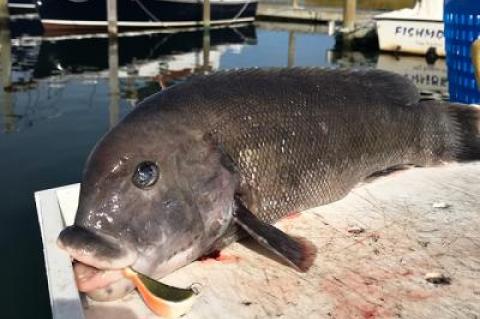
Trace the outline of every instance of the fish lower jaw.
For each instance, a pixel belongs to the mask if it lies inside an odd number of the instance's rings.
[[[112,300],[120,298],[133,289],[133,284],[123,276],[124,269],[131,266],[137,260],[137,254],[134,252],[129,252],[120,258],[113,259],[103,258],[97,258],[94,254],[84,253],[86,251],[59,246],[63,249],[70,255],[73,261],[73,269],[78,290],[87,294],[93,299],[101,301],[108,300]]]
[[[167,275],[192,262],[198,258],[194,247],[190,247],[185,250],[178,253],[166,261],[160,262],[151,263],[148,258],[138,258],[136,262],[130,266],[132,269],[143,274],[149,275],[151,277],[156,279],[160,279]]]
[[[122,270],[104,270],[91,266],[79,261],[74,261],[73,267],[75,276],[75,280],[79,291],[83,292],[87,292],[105,287],[116,281],[117,281],[123,278]]]
[[[76,284],[79,291],[86,293],[91,298],[98,301],[109,301],[118,299],[129,293],[134,287],[130,280],[126,279],[123,274],[123,269],[111,270],[104,270],[93,267],[75,260],[73,265]]]

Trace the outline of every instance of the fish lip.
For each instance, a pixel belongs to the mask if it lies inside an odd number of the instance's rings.
[[[97,232],[93,232],[83,227],[77,225],[73,225],[65,228],[59,235],[57,239],[57,244],[59,248],[67,252],[73,259],[100,270],[119,270],[130,266],[136,262],[138,255],[137,250],[128,245],[122,245],[111,236]]]
[[[132,247],[125,244],[121,245],[111,236],[97,232],[91,231],[81,226],[73,225],[62,230],[57,239],[57,243],[58,247],[66,252],[72,258],[74,275],[77,286],[80,291],[87,293],[93,292],[100,289],[104,289],[121,280],[125,280],[122,270],[134,264],[138,258],[138,252]],[[90,274],[87,272],[89,268]]]

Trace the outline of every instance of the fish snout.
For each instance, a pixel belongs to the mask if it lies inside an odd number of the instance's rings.
[[[65,251],[74,259],[83,263],[99,269],[119,269],[127,267],[133,264],[137,258],[137,251],[125,244],[121,245],[120,241],[108,235],[91,231],[80,226],[73,225],[65,228],[60,234],[57,240],[58,246]]]

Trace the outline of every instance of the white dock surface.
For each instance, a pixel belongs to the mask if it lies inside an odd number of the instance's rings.
[[[223,250],[219,258],[195,262],[161,280],[177,286],[188,286],[194,282],[203,284],[202,293],[190,312],[183,318],[371,318],[479,318],[480,308],[480,164],[454,164],[435,168],[413,169],[383,178],[358,188],[341,201],[280,221],[277,226],[290,234],[309,238],[319,248],[315,263],[308,273],[299,273],[262,256],[237,243]],[[135,292],[120,301],[104,303],[90,301],[84,312],[86,318],[113,318],[117,319],[154,318]],[[60,206],[48,204],[49,214],[43,209],[44,198],[50,191],[36,193],[43,219],[58,218],[58,207],[74,212],[78,193],[71,189],[66,192],[56,192],[62,198]],[[45,242],[48,277],[58,276],[58,272],[71,272],[71,269],[52,269],[52,257],[60,252],[51,241]],[[71,313],[66,317],[54,304],[73,305],[72,312],[78,300],[65,303],[65,295],[52,296],[54,318],[74,318]],[[425,281],[425,274],[434,272],[441,273],[452,281],[446,285],[436,285]],[[63,282],[64,287],[71,293],[73,282]],[[57,234],[43,234],[44,240]],[[355,230],[364,231],[354,235]]]

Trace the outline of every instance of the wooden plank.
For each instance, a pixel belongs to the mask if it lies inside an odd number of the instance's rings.
[[[56,189],[56,195],[60,210],[63,222],[64,222],[64,226],[68,226],[73,224],[78,205],[79,196],[80,188],[80,183],[64,186]]]
[[[479,215],[480,183],[480,164],[454,164],[436,168],[414,169],[389,176],[359,187],[342,200],[280,221],[277,226],[292,235],[308,238],[319,250],[313,267],[306,273],[299,273],[259,254],[242,244],[236,243],[223,250],[219,258],[195,262],[162,279],[166,283],[185,287],[195,282],[202,284],[202,292],[192,310],[183,318],[227,318],[397,318],[475,318],[480,312],[480,219]],[[135,292],[118,301],[105,303],[90,301],[85,313],[86,318],[113,318],[118,319],[155,318]],[[451,279],[450,285],[436,285],[425,281],[425,274],[438,271]],[[70,198],[79,196],[73,192],[56,193]]]
[[[163,280],[172,284],[199,282],[204,286],[203,295],[185,318],[223,318],[227,312],[231,318],[380,318],[475,318],[480,312],[480,221],[479,212],[480,186],[480,164],[470,164],[421,169],[414,169],[381,179],[356,189],[343,200],[279,222],[277,226],[291,234],[308,238],[317,246],[319,252],[314,265],[308,273],[299,273],[251,251],[237,243],[222,252],[221,259],[193,263]],[[432,272],[440,272],[451,278],[451,285],[435,285],[425,281],[424,276]],[[348,233],[354,226],[365,230],[358,234]],[[448,208],[433,208],[440,202],[446,202]]]
[[[55,190],[38,191],[34,194],[44,250],[44,255],[49,291],[50,301],[53,319],[60,319],[66,318],[77,319],[83,319],[84,317],[78,291],[75,285],[74,277],[69,256],[59,249],[56,244],[57,236],[64,227],[63,220],[62,220]]]

